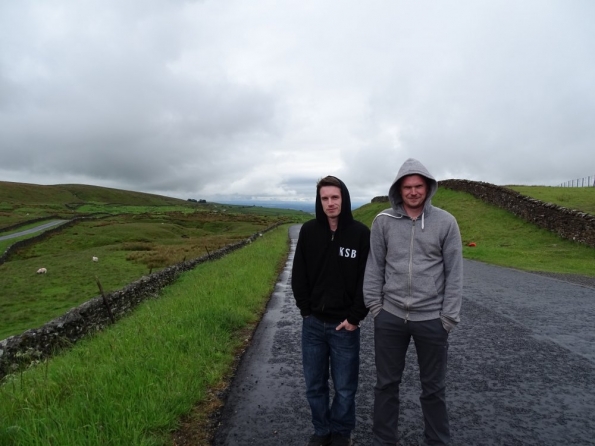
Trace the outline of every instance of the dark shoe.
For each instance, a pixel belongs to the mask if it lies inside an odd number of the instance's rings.
[[[350,446],[352,445],[352,441],[350,437],[346,437],[339,435],[333,435],[332,439],[331,446]]]
[[[332,440],[331,434],[328,434],[324,436],[320,436],[313,434],[310,438],[309,443],[308,441],[307,446],[327,446],[331,445],[331,438]]]

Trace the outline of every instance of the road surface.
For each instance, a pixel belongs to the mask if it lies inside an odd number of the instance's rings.
[[[0,236],[0,241],[16,238],[35,233],[40,232],[65,223],[69,220],[53,220],[48,222],[47,222],[36,227],[3,236]]]
[[[595,445],[595,288],[570,283],[550,277],[465,260],[464,298],[460,325],[450,334],[449,363],[447,389],[453,445]],[[215,440],[215,445],[304,445],[312,431],[302,375],[300,338],[301,318],[295,306],[290,286],[290,272],[293,250],[266,311],[233,381]],[[354,445],[371,445],[371,421],[375,372],[373,356],[373,322],[369,316],[362,324],[360,383],[357,399],[357,427],[353,433]],[[418,397],[420,392],[414,348],[412,342],[401,390],[400,446],[422,445],[423,425]],[[289,230],[294,247],[299,228],[295,226]]]

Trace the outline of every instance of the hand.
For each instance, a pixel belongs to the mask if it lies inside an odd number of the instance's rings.
[[[337,332],[338,331],[344,328],[345,329],[348,331],[355,331],[358,327],[357,325],[353,325],[348,322],[346,318],[340,325],[336,327]]]

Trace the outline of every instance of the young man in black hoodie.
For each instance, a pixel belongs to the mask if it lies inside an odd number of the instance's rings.
[[[293,263],[292,278],[292,289],[303,319],[302,336],[303,367],[306,384],[306,395],[311,409],[314,432],[307,446],[347,446],[351,444],[351,433],[355,425],[355,396],[358,384],[360,337],[359,323],[366,317],[368,311],[363,300],[363,280],[370,244],[370,232],[367,226],[353,219],[349,193],[343,181],[329,175],[317,183],[316,218],[305,223],[300,231]],[[334,385],[335,395],[331,405],[329,394],[329,364]]]

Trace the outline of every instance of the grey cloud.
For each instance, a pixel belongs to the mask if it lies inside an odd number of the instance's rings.
[[[437,178],[467,178],[503,184],[553,184],[590,174],[595,120],[595,59],[595,33],[591,24],[595,6],[592,2],[524,1],[435,3],[397,1],[289,3],[272,6],[266,2],[192,2],[151,0],[147,2],[92,1],[80,3],[51,0],[44,2],[4,2],[0,7],[0,27],[6,32],[0,47],[0,167],[6,178],[38,182],[77,178],[92,184],[185,195],[235,194],[313,198],[316,179],[327,173],[335,174],[346,182],[353,196],[368,198],[385,193],[402,162],[410,156],[422,160]]]

